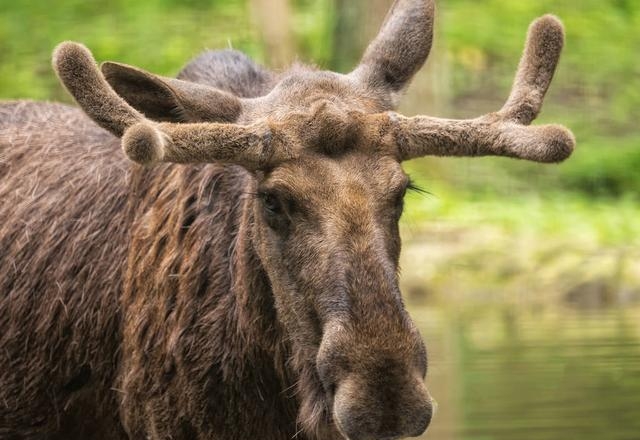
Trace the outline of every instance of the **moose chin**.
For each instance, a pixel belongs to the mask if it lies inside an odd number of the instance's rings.
[[[404,160],[425,156],[505,156],[541,162],[560,162],[570,155],[575,143],[571,132],[559,125],[528,126],[539,112],[563,46],[563,26],[551,15],[533,21],[510,96],[500,110],[466,121],[394,114],[400,95],[430,54],[435,7],[431,0],[398,0],[354,71],[344,75],[298,65],[282,73],[270,72],[236,51],[205,52],[187,64],[176,78],[162,77],[125,64],[107,62],[98,67],[87,47],[66,41],[53,52],[53,68],[79,106],[21,101],[0,104],[0,294],[0,438],[7,439],[324,439],[377,440],[418,436],[426,430],[432,415],[432,400],[426,388],[427,351],[404,305],[398,284],[399,222],[410,181],[400,166]]]

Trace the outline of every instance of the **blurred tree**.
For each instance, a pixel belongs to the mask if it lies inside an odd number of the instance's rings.
[[[266,63],[273,67],[284,67],[291,63],[294,57],[295,52],[294,41],[291,34],[291,10],[288,0],[250,0],[252,18],[259,30],[268,58]]]
[[[376,34],[392,2],[391,0],[335,0],[335,18],[333,32],[333,55],[331,63],[331,68],[341,72],[349,72],[361,57],[367,44]]]

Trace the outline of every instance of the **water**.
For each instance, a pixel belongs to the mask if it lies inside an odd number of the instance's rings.
[[[640,308],[622,308],[613,310],[579,311],[556,306],[523,310],[516,307],[498,304],[486,305],[479,307],[445,305],[409,308],[428,346],[430,367],[427,382],[433,395],[438,402],[438,410],[431,426],[423,438],[445,440],[565,440],[578,438],[582,440],[640,440]]]

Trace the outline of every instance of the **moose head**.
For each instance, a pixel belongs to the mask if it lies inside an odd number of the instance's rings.
[[[311,432],[328,420],[345,437],[353,440],[386,439],[421,435],[431,419],[432,401],[423,382],[427,369],[426,348],[404,307],[398,284],[399,224],[405,191],[412,185],[400,166],[403,161],[423,156],[505,156],[540,162],[559,162],[571,155],[575,141],[568,129],[557,125],[528,126],[538,114],[558,61],[564,40],[562,24],[552,16],[543,16],[532,23],[510,96],[500,110],[465,121],[424,116],[407,117],[393,112],[403,91],[429,54],[432,41],[434,10],[433,0],[397,0],[359,65],[347,75],[298,66],[281,75],[267,95],[247,99],[202,84],[158,76],[127,65],[105,62],[99,71],[90,52],[81,44],[66,42],[57,46],[52,60],[58,76],[88,116],[119,138],[128,158],[145,166],[164,161],[183,164],[221,162],[243,166],[253,177],[256,195],[251,222],[254,247],[270,281],[280,324],[285,329],[293,347],[293,367],[299,374],[300,422]]]

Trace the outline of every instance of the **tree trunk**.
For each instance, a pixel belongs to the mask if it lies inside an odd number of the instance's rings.
[[[268,65],[272,67],[279,68],[289,65],[292,61],[294,57],[295,49],[294,41],[291,34],[291,12],[288,0],[250,0],[251,13],[254,21],[259,30],[261,39],[264,43],[266,54],[266,60]]]
[[[340,72],[347,72],[353,69],[361,57],[368,43],[373,39],[381,25],[393,0],[334,0],[335,14],[333,37],[333,54],[330,68]]]

